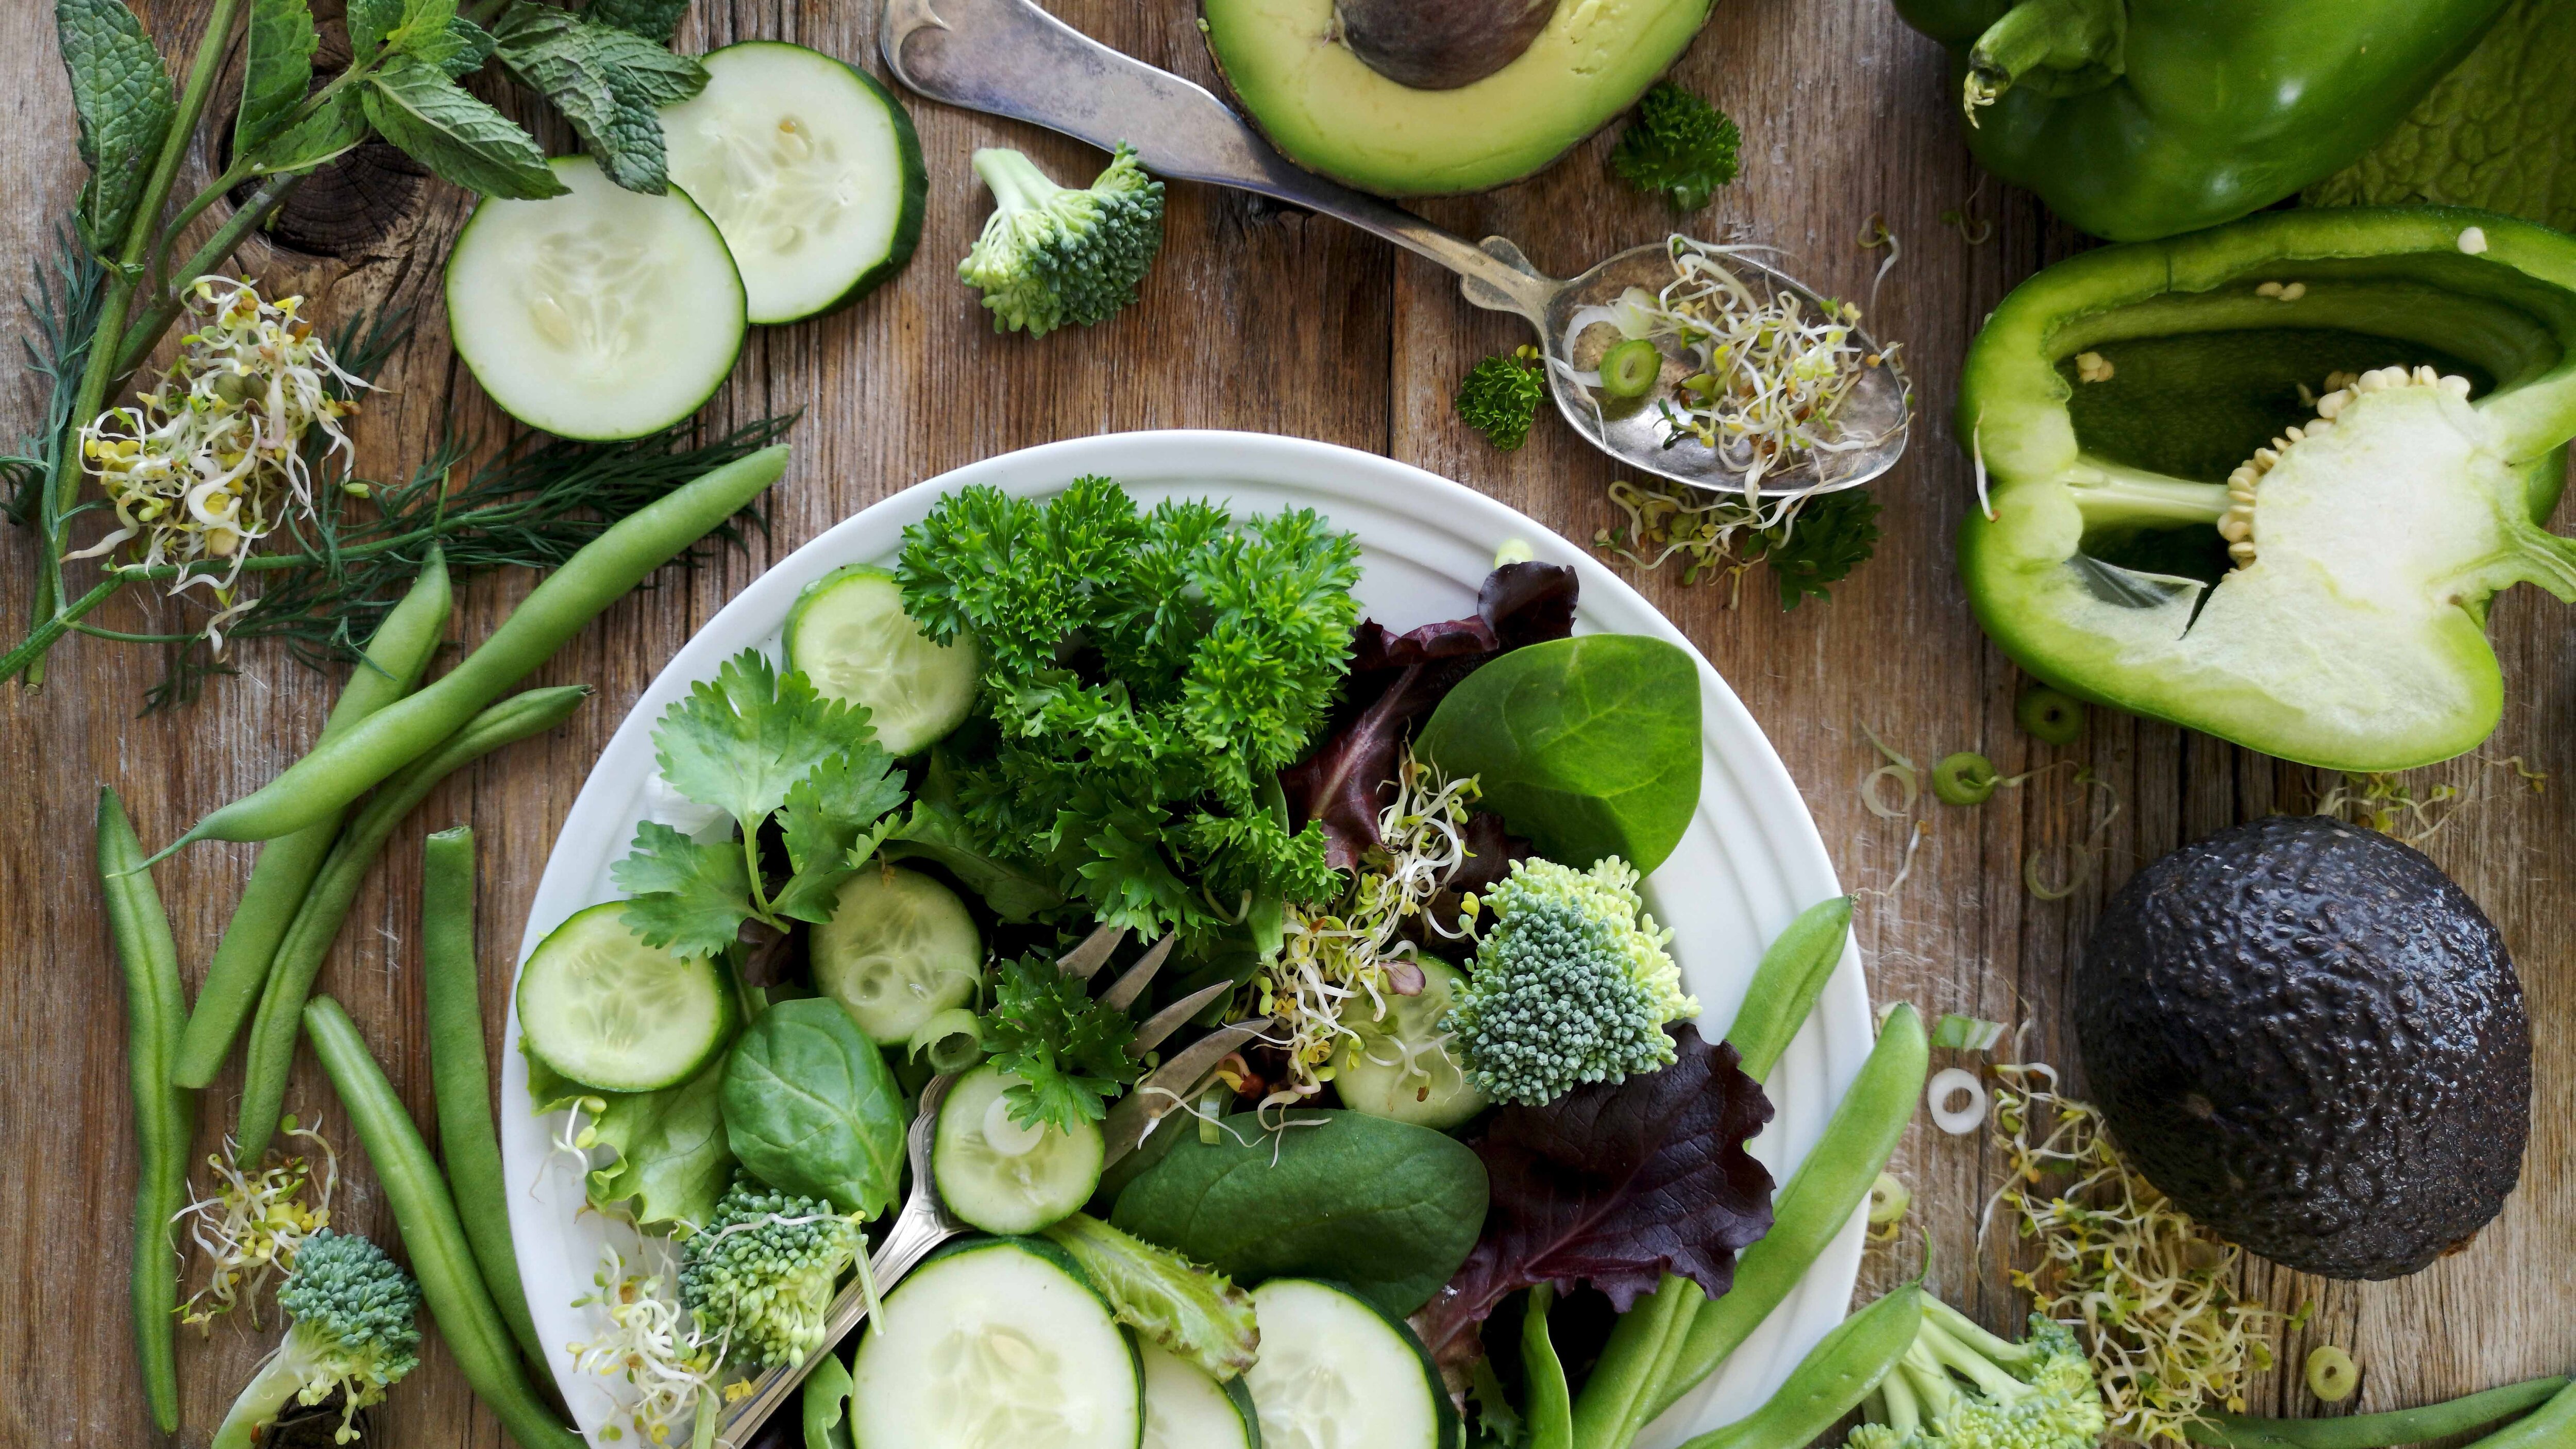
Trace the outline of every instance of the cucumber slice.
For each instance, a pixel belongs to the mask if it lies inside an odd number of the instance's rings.
[[[645,1092],[677,1084],[695,1075],[729,1040],[736,1022],[733,994],[712,960],[690,960],[647,945],[623,923],[624,902],[609,902],[579,911],[541,941],[521,969],[516,996],[525,1048],[565,1078],[602,1091]]]
[[[940,1197],[957,1217],[972,1225],[996,1233],[1025,1233],[1058,1221],[1083,1207],[1101,1178],[1105,1146],[1099,1127],[1087,1122],[1072,1134],[1048,1127],[1030,1128],[1010,1119],[1004,1093],[1015,1079],[989,1061],[957,1080],[940,1107],[933,1140],[932,1172]]]
[[[1083,1279],[1067,1255],[1044,1240],[1006,1237],[968,1240],[933,1254],[886,1298],[882,1314],[870,1320],[853,1368],[852,1431],[857,1449],[1138,1449],[1143,1427],[1143,1374],[1134,1349],[1105,1300]]]
[[[588,157],[566,157],[549,163],[570,194],[539,201],[486,199],[479,202],[449,255],[444,292],[454,349],[496,404],[523,423],[570,439],[615,440],[647,435],[688,418],[723,384],[739,356],[747,328],[742,280],[718,230],[680,188],[655,197],[617,188]]]
[[[933,642],[903,610],[900,588],[892,572],[862,565],[842,568],[806,587],[791,610],[784,633],[787,666],[805,673],[821,695],[866,706],[879,743],[897,758],[916,754],[961,725],[974,703],[981,662],[980,651],[970,637],[945,645]]]
[[[1329,1449],[1366,1443],[1372,1449],[1442,1449],[1456,1441],[1457,1423],[1451,1402],[1428,1355],[1411,1331],[1364,1300],[1336,1286],[1310,1279],[1274,1279],[1253,1291],[1261,1338],[1259,1359],[1245,1375],[1267,1449]]]
[[[755,40],[721,48],[701,57],[710,79],[698,96],[660,112],[670,175],[712,216],[742,273],[753,323],[796,321],[846,305],[891,277],[909,261],[921,233],[927,176],[917,136],[902,106],[867,74],[828,55],[786,43]]]
[[[1334,1085],[1345,1106],[1362,1113],[1444,1130],[1465,1122],[1488,1104],[1485,1096],[1463,1078],[1457,1061],[1447,1048],[1438,1024],[1453,1004],[1465,977],[1456,969],[1433,959],[1418,960],[1426,978],[1423,989],[1415,996],[1386,995],[1384,1016],[1370,1021],[1365,1000],[1346,1010],[1343,1018],[1359,1038],[1346,1044],[1336,1063]]]
[[[974,995],[983,959],[982,941],[972,918],[956,895],[931,877],[904,869],[872,868],[859,871],[841,887],[831,919],[810,932],[809,950],[816,987],[845,1007],[863,1032],[880,1045],[905,1044],[937,1012],[966,1004]]]
[[[1222,1384],[1196,1366],[1141,1338],[1136,1344],[1143,1366],[1145,1389],[1145,1429],[1141,1449],[1261,1449],[1257,1412],[1241,1376]]]

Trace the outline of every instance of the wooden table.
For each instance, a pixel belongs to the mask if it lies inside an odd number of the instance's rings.
[[[1849,885],[1885,892],[1916,826],[1865,811],[1857,787],[1879,760],[1861,726],[1921,762],[1975,747],[2010,772],[2061,759],[2088,765],[2119,797],[2098,869],[2066,900],[2037,900],[2020,882],[2025,855],[2083,839],[2090,807],[2065,773],[1972,811],[1920,806],[1927,832],[1900,891],[1864,894],[1859,926],[1877,996],[2033,1025],[2026,1056],[2067,1061],[2065,977],[2104,896],[2145,860],[2232,822],[2313,802],[2313,774],[2172,728],[2097,711],[2080,744],[2050,750],[2013,728],[2016,670],[1979,635],[1952,570],[1950,540],[1972,495],[1947,414],[1965,341],[2009,285],[2081,244],[2027,196],[1983,180],[1966,153],[1940,55],[1873,0],[1728,0],[1677,72],[1743,122],[1747,172],[1698,222],[1783,248],[1818,286],[1867,300],[1884,252],[1855,244],[1874,216],[1903,244],[1870,309],[1874,326],[1905,343],[1923,412],[1911,458],[1879,486],[1887,535],[1877,558],[1824,603],[1782,614],[1758,571],[1743,589],[1640,582],[1729,678],[1786,758]],[[975,145],[1019,145],[1058,175],[1088,174],[1098,153],[1034,130],[915,102],[931,182],[928,226],[914,267],[861,305],[819,322],[757,332],[710,425],[804,408],[767,542],[616,606],[542,672],[540,683],[590,682],[599,696],[567,726],[462,771],[399,833],[354,911],[322,984],[349,1007],[417,1114],[430,1110],[415,943],[420,835],[470,820],[483,843],[480,897],[494,1041],[514,943],[556,827],[617,719],[674,648],[770,561],[861,507],[926,476],[1009,449],[1102,431],[1201,426],[1291,433],[1382,453],[1473,484],[1578,541],[1616,520],[1603,491],[1616,470],[1548,416],[1524,451],[1500,454],[1453,419],[1451,390],[1473,360],[1524,341],[1518,322],[1464,305],[1450,276],[1341,226],[1234,193],[1174,186],[1166,246],[1140,306],[1090,332],[998,337],[952,271],[987,210],[965,159]],[[0,687],[0,1379],[0,1443],[147,1443],[124,1304],[131,1167],[120,990],[88,864],[96,787],[115,783],[151,842],[264,781],[312,740],[335,683],[258,647],[190,709],[137,718],[155,651],[74,638],[40,694]],[[2576,1365],[2576,887],[2564,872],[2576,744],[2576,650],[2557,606],[2521,590],[2494,611],[2512,706],[2486,757],[2516,756],[2553,777],[2542,795],[2473,758],[2421,774],[2476,791],[2428,848],[2496,918],[2521,965],[2536,1033],[2538,1118],[2520,1191],[2470,1250],[2397,1284],[2333,1284],[2255,1265],[2254,1285],[2277,1305],[2317,1305],[2282,1362],[2332,1340],[2364,1365],[2364,1407],[2400,1406]],[[331,256],[254,241],[243,261],[273,292],[304,291],[332,318],[384,303],[428,303],[358,432],[369,470],[407,470],[446,426],[496,437],[501,423],[450,356],[435,285],[467,199],[426,179],[300,233]],[[48,6],[24,0],[0,10],[0,248],[13,283],[73,197],[79,178]],[[1928,1236],[1931,1286],[1992,1323],[2028,1311],[2006,1282],[2011,1243],[1976,1239],[1976,1213],[1998,1182],[1995,1151],[1918,1125],[1894,1166],[1914,1186],[1916,1234],[1870,1260],[1865,1292],[1908,1274]],[[1673,226],[1664,208],[1612,182],[1599,137],[1529,184],[1423,207],[1465,235],[1506,234],[1560,275]],[[878,66],[872,0],[700,4],[682,48],[781,37]],[[253,859],[250,846],[201,845],[158,871],[193,985]],[[377,1418],[387,1445],[503,1444],[433,1338],[427,1362]],[[1067,1],[1068,21],[1153,63],[1212,80],[1188,5]],[[230,1328],[182,1344],[187,1443],[199,1444],[271,1339]],[[478,640],[532,582],[511,574],[462,590],[456,635]],[[383,1238],[392,1222],[352,1146],[336,1218]],[[26,535],[0,546],[0,602],[19,619],[34,571]],[[341,1131],[339,1111],[309,1056],[298,1066],[288,1105]],[[202,5],[155,0],[146,9],[165,50],[194,42]],[[2310,1411],[2293,1371],[2256,1384],[2257,1409]],[[228,1119],[237,1070],[206,1095],[201,1153]],[[122,600],[101,621],[136,630],[165,606]],[[32,417],[33,389],[12,384],[9,427]]]

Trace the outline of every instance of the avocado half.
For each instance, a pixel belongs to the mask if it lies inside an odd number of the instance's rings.
[[[1293,162],[1358,188],[1390,197],[1489,190],[1537,172],[1632,104],[1678,57],[1708,18],[1708,0],[1273,0],[1203,0],[1203,28],[1213,59],[1253,123]]]
[[[2153,861],[2111,899],[2074,974],[2075,1022],[2088,1088],[2126,1158],[2188,1215],[2218,1234],[2282,1265],[2339,1279],[2387,1279],[2412,1273],[2463,1245],[2495,1215],[2517,1182],[2529,1128],[2532,1044],[2521,988],[2498,933],[2473,900],[2421,853],[2385,835],[2324,817],[2273,816],[2222,832]]]

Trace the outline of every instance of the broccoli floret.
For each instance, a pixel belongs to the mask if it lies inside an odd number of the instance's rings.
[[[276,1302],[292,1321],[281,1344],[237,1399],[211,1441],[211,1449],[248,1449],[292,1400],[316,1405],[337,1390],[344,1394],[344,1413],[335,1441],[355,1439],[354,1413],[383,1399],[388,1388],[418,1365],[420,1336],[415,1320],[421,1293],[412,1277],[367,1239],[324,1228],[306,1237],[296,1251],[291,1273],[278,1289]]]
[[[1022,154],[1010,149],[978,149],[971,163],[995,196],[996,208],[957,271],[961,280],[980,289],[997,331],[1024,329],[1035,337],[1070,323],[1091,326],[1137,301],[1137,286],[1154,259],[1162,239],[1163,184],[1146,176],[1130,147],[1123,145],[1088,190],[1059,187]]]
[[[1634,869],[1614,856],[1583,872],[1547,861],[1520,862],[1479,904],[1495,918],[1483,936],[1472,973],[1441,1027],[1456,1036],[1465,1076],[1490,1099],[1534,1105],[1552,1101],[1581,1083],[1616,1080],[1671,1063],[1675,1052],[1663,1023],[1697,1013],[1697,1003],[1680,991],[1678,970],[1664,947],[1670,936],[1642,912]]]
[[[1536,366],[1538,349],[1525,345],[1513,352],[1495,355],[1478,362],[1462,382],[1455,399],[1455,409],[1468,426],[1483,434],[1495,447],[1508,451],[1518,449],[1526,443],[1537,409],[1545,394],[1545,383]]]
[[[1717,189],[1731,183],[1738,174],[1741,134],[1735,122],[1701,98],[1669,82],[1660,82],[1643,94],[1611,156],[1611,166],[1618,175],[1640,190],[1665,193],[1677,210],[1694,211],[1706,206]]]
[[[723,1344],[725,1361],[744,1368],[800,1364],[823,1341],[826,1317],[838,1278],[865,1244],[856,1218],[840,1215],[826,1201],[776,1192],[746,1175],[737,1174],[707,1223],[685,1239],[679,1276],[680,1296],[703,1338]]]
[[[1915,1342],[1867,1402],[1867,1422],[1851,1432],[1846,1449],[2095,1449],[2106,1433],[2106,1416],[2095,1375],[2071,1332],[2043,1315],[2032,1315],[2028,1339],[2018,1344],[2005,1342],[1946,1305],[1926,1297],[1923,1324]]]

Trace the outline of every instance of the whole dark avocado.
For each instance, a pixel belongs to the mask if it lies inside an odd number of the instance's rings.
[[[2224,1238],[2291,1268],[2343,1279],[2387,1279],[2412,1273],[2463,1245],[2496,1214],[2517,1182],[2529,1127],[2532,1043],[2520,986],[2497,931],[2473,900],[2421,853],[2385,835],[2324,817],[2273,816],[2222,832],[2153,861],[2111,899],[2074,975],[2076,1028],[2089,1090],[2126,1158],[2183,1211]]]

